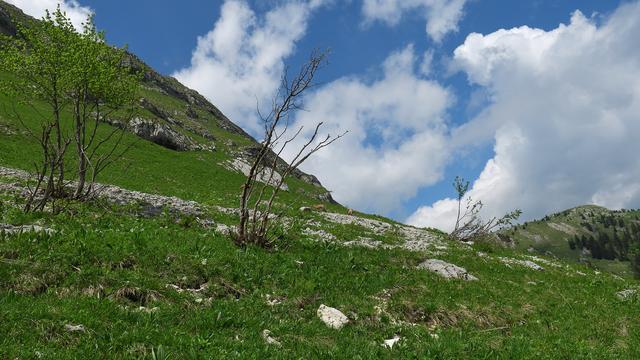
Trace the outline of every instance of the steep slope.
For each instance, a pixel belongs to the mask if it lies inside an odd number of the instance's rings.
[[[520,249],[545,254],[551,254],[557,257],[569,260],[590,263],[603,269],[630,276],[629,261],[629,250],[635,245],[640,244],[640,210],[610,210],[599,206],[589,205],[570,209],[547,216],[542,219],[525,223],[505,231],[507,235],[514,239]]]
[[[161,75],[148,66],[133,54],[129,54],[128,62],[131,67],[143,73],[142,87],[135,117],[126,124],[117,117],[103,120],[113,126],[125,127],[138,136],[170,150],[179,151],[215,152],[220,159],[214,166],[234,171],[243,167],[236,164],[249,162],[260,146],[253,138],[230,120],[217,108],[197,92],[186,87],[173,78]],[[15,6],[0,1],[0,33],[12,36],[16,36],[16,24],[28,25],[38,21],[26,15]],[[333,202],[330,193],[324,189],[316,177],[296,170],[293,175],[298,179],[317,188],[310,191],[298,188],[305,191],[304,195],[323,201]],[[4,106],[5,114],[0,113],[0,133],[5,129],[14,128],[13,134],[19,136],[20,130],[14,119],[6,113],[8,107]],[[16,163],[4,163],[4,165],[25,166],[23,160]],[[285,167],[285,162],[279,159],[278,168]],[[0,69],[0,76],[6,77],[12,75],[4,73]],[[8,105],[13,101],[5,98],[4,103]],[[31,141],[27,137],[23,141]],[[0,156],[0,165],[3,160]]]
[[[28,179],[24,173],[0,167],[0,358],[304,358],[442,358],[555,359],[559,358],[636,359],[640,345],[640,291],[637,282],[546,257],[526,255],[518,251],[452,242],[441,234],[399,225],[386,220],[332,213],[296,213],[286,219],[286,228],[275,249],[237,248],[225,234],[225,225],[236,221],[231,209],[109,187],[102,202],[72,204],[59,216],[46,213],[24,215],[19,209]],[[340,330],[328,326],[323,318],[331,310],[344,324]],[[153,208],[172,210],[156,212]]]
[[[201,145],[214,144],[216,149],[172,149],[166,142],[138,141],[125,158],[104,174],[99,198],[89,202],[70,202],[60,214],[21,212],[26,188],[32,183],[29,165],[39,157],[38,148],[10,114],[0,115],[0,359],[79,359],[86,358],[147,359],[276,358],[401,359],[405,358],[552,359],[635,359],[640,355],[640,287],[636,280],[599,272],[585,265],[483,244],[468,245],[452,241],[439,231],[409,227],[374,215],[352,214],[337,204],[326,204],[327,212],[301,211],[299,207],[315,203],[328,192],[309,179],[292,178],[275,207],[284,215],[274,248],[237,247],[226,233],[238,220],[238,193],[245,176],[227,167],[241,153],[254,150],[256,143],[195,93],[147,68],[140,111],[144,119],[171,129]],[[38,127],[36,111],[0,95],[0,109],[19,110],[28,126]],[[340,329],[328,326],[327,313],[343,324]],[[132,66],[146,66],[132,56]],[[125,141],[136,141],[136,135],[128,133]],[[99,131],[111,129],[105,123]]]

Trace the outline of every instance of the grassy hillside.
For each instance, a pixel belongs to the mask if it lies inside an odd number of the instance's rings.
[[[581,261],[602,269],[626,276],[631,276],[631,271],[629,267],[629,248],[640,242],[640,210],[633,210],[613,211],[599,206],[589,205],[570,209],[547,216],[542,219],[525,223],[505,232],[516,241],[518,249],[532,251],[542,254],[548,254],[571,261]]]
[[[177,151],[169,145],[142,139],[130,133],[125,139],[125,143],[135,143],[134,147],[117,166],[109,169],[99,181],[117,184],[136,190],[153,192],[160,191],[199,201],[216,201],[229,205],[238,203],[238,199],[229,196],[236,193],[243,180],[242,175],[225,165],[229,160],[238,159],[250,160],[250,154],[259,144],[196,91],[187,88],[176,80],[157,73],[132,54],[128,58],[131,67],[143,73],[139,94],[139,101],[135,108],[135,117],[171,130],[185,137],[189,145],[215,146],[215,151]],[[47,114],[47,107],[37,105],[33,108],[18,103],[15,99],[5,96],[0,91],[0,164],[32,171],[34,162],[38,157],[38,145],[19,121],[17,113],[30,129],[37,130],[40,126],[39,114]],[[292,201],[300,199],[307,203],[316,203],[321,199],[330,199],[329,193],[313,177],[298,171],[286,184],[293,190],[284,197]],[[18,8],[0,1],[0,33],[15,35],[15,23],[33,24],[35,20],[22,13]],[[107,124],[127,121],[116,114],[105,120]],[[0,81],[11,81],[12,75],[0,69]],[[106,134],[113,128],[104,123],[100,128],[101,133]],[[145,174],[144,181],[136,179],[132,174]],[[71,123],[69,113],[64,113],[66,123]],[[207,198],[193,197],[207,192]]]
[[[31,182],[28,176],[5,168],[0,168],[0,359],[115,359],[308,358],[369,359],[374,358],[465,359],[632,359],[640,357],[640,287],[635,279],[600,272],[586,265],[542,255],[535,257],[523,250],[497,248],[481,243],[470,245],[451,241],[442,231],[405,226],[381,217],[363,214],[349,215],[343,206],[327,202],[327,212],[300,212],[299,207],[326,199],[327,190],[302,173],[288,180],[289,191],[282,191],[276,207],[285,213],[274,248],[237,247],[224,230],[238,222],[235,212],[244,175],[227,167],[226,162],[246,155],[257,143],[194,91],[149,69],[133,56],[132,64],[146,69],[137,111],[140,117],[168,127],[201,144],[215,144],[215,150],[178,151],[126,132],[124,142],[134,145],[124,158],[104,173],[98,181],[122,187],[89,202],[69,202],[61,213],[22,213],[23,192]],[[37,145],[13,114],[17,110],[28,128],[37,129],[43,106],[28,107],[0,94],[0,167],[28,170],[39,157]],[[542,252],[557,249],[559,254],[577,259],[579,254],[560,241],[554,232],[578,224],[582,217],[571,212],[549,219],[567,226],[549,226],[547,221],[529,223],[511,233],[525,249],[532,245]],[[340,331],[326,326],[316,313],[323,304],[340,310],[349,320]],[[0,30],[9,34],[6,19],[21,19],[20,11],[0,1]],[[197,214],[169,206],[180,199],[197,201]],[[449,263],[440,273],[424,268],[426,261],[436,259]],[[460,270],[462,278],[444,278],[442,272]],[[104,122],[98,132],[104,136],[112,127]],[[0,72],[0,79],[11,81],[11,74]],[[392,339],[399,339],[392,348],[382,345]],[[149,204],[150,196],[161,204]],[[592,208],[594,220],[600,210]],[[127,192],[133,190],[157,195]]]
[[[640,310],[638,297],[623,301],[616,296],[616,292],[637,286],[637,282],[595,272],[587,267],[538,258],[533,260],[546,269],[538,272],[522,265],[504,263],[500,257],[532,260],[518,251],[461,245],[442,239],[440,244],[424,251],[346,247],[339,245],[364,231],[356,224],[335,225],[319,214],[300,215],[272,252],[258,248],[238,249],[225,235],[167,215],[148,218],[137,217],[135,208],[104,204],[76,204],[60,215],[40,214],[25,216],[13,204],[15,198],[4,196],[0,213],[0,223],[23,224],[37,223],[55,230],[55,234],[33,233],[0,236],[0,334],[0,358],[84,358],[151,358],[152,352],[163,352],[173,358],[376,358],[635,358],[640,344]],[[465,267],[478,281],[448,280],[415,267],[427,258],[437,258]],[[339,308],[351,321],[342,330],[329,329],[315,315],[320,304]],[[302,230],[311,222],[335,236],[335,241],[322,241]],[[397,334],[402,340],[391,350],[380,345]],[[268,329],[281,345],[268,345],[261,335]],[[400,241],[390,231],[381,237],[386,244]],[[82,326],[83,330],[71,331],[67,326]]]

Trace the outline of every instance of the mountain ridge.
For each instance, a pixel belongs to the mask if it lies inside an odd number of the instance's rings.
[[[197,91],[189,88],[170,76],[160,74],[136,55],[127,51],[125,64],[136,71],[141,71],[143,75],[142,84],[144,88],[138,107],[140,109],[136,123],[123,124],[119,119],[105,119],[109,124],[129,128],[138,136],[173,150],[218,150],[227,153],[232,157],[250,163],[260,145],[258,141],[231,120],[213,104]],[[16,36],[16,23],[28,25],[39,20],[27,15],[19,8],[0,0],[0,33],[11,36]],[[296,169],[291,173],[294,177],[320,188],[325,189],[316,176]],[[327,189],[317,200],[336,203]],[[277,170],[285,168],[286,162],[278,157]],[[276,155],[271,151],[265,163],[271,163]]]

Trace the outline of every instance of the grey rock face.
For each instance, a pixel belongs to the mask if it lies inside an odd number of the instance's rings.
[[[446,262],[438,259],[429,259],[418,265],[418,269],[425,269],[434,272],[443,277],[449,279],[461,279],[467,281],[475,281],[479,279],[468,273],[466,269]]]
[[[215,150],[214,144],[208,145],[199,144],[190,138],[172,129],[171,127],[151,121],[139,118],[134,118],[129,124],[131,131],[140,137],[153,142],[157,144],[170,149],[179,151],[198,150],[206,150],[211,151]]]

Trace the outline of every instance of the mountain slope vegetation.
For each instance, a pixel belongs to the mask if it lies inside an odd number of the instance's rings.
[[[546,216],[539,220],[528,222],[505,231],[516,243],[518,248],[542,254],[547,254],[567,260],[583,262],[604,270],[609,271],[625,276],[632,276],[631,262],[635,250],[640,244],[640,210],[610,210],[596,205],[587,205],[574,208]]]
[[[132,56],[132,64],[145,69],[137,115],[166,137],[154,138],[147,133],[126,132],[124,140],[134,145],[125,156],[102,174],[99,195],[90,201],[69,201],[61,212],[22,212],[26,192],[33,183],[32,165],[39,155],[38,147],[11,114],[18,110],[26,126],[37,129],[39,108],[26,107],[8,95],[0,95],[0,171],[0,358],[25,359],[131,358],[135,359],[288,358],[375,358],[492,359],[536,358],[633,359],[640,355],[640,288],[636,280],[599,271],[587,265],[484,243],[471,244],[454,241],[441,231],[410,227],[379,216],[355,213],[331,201],[330,195],[313,176],[301,173],[287,180],[288,190],[282,191],[276,206],[283,216],[273,248],[235,246],[228,233],[238,221],[238,201],[244,175],[229,164],[249,157],[258,144],[202,97],[173,79],[161,76]],[[0,31],[10,35],[15,21],[33,22],[16,8],[0,1]],[[339,310],[345,323],[340,329],[330,327],[322,316],[323,305]],[[106,134],[119,119],[100,124],[98,131]],[[300,209],[323,201],[326,211]],[[13,74],[0,71],[1,78],[10,81]],[[565,243],[568,254],[577,253]],[[632,213],[626,223],[634,223]]]

